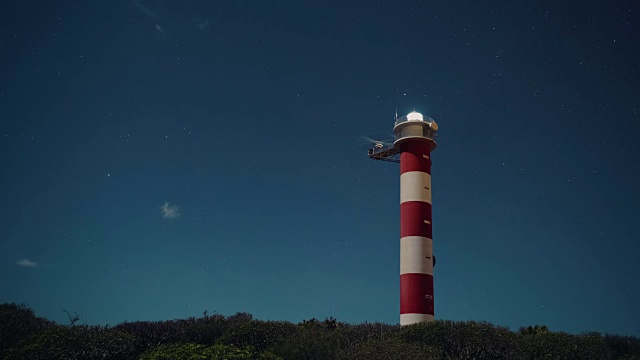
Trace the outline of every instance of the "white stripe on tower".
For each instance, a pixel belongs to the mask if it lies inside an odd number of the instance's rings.
[[[401,257],[400,262],[400,325],[406,325],[434,319],[432,231],[431,222],[431,179],[430,170],[431,164],[429,143],[421,140],[416,140],[403,143],[400,164],[401,169],[400,186]]]
[[[407,201],[422,201],[431,204],[431,177],[429,173],[418,171],[410,171],[401,174],[400,181],[401,190],[400,199],[401,204]]]
[[[400,266],[401,264],[400,274],[413,273],[417,273],[433,275],[433,267],[431,261],[424,261],[432,258],[432,240],[428,238],[419,236],[408,236],[401,238],[401,259]]]

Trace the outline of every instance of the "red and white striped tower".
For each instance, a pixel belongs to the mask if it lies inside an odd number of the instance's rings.
[[[414,111],[407,115],[396,119],[394,130],[395,137],[394,150],[400,154],[400,318],[400,324],[405,325],[434,320],[434,298],[433,275],[434,260],[432,238],[431,154],[436,147],[435,136],[437,125],[434,120]]]

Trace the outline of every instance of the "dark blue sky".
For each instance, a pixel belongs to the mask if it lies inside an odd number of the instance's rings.
[[[0,216],[0,302],[28,303],[38,315],[66,323],[64,309],[78,312],[86,324],[114,324],[127,320],[157,320],[199,316],[205,309],[226,315],[245,310],[262,319],[298,321],[329,316],[348,322],[399,322],[399,167],[395,164],[369,160],[359,137],[391,134],[396,107],[401,115],[416,109],[440,123],[438,148],[433,154],[433,237],[438,263],[434,271],[436,318],[486,321],[515,328],[543,323],[553,330],[576,333],[589,330],[640,336],[639,189],[637,183],[640,158],[640,1],[539,2],[507,1],[484,4],[468,1],[335,1],[118,1],[4,1],[0,1],[0,146],[2,206]]]

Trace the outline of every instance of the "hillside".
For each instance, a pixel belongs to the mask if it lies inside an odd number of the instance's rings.
[[[482,322],[456,322],[443,320],[403,327],[380,323],[346,324],[331,318],[321,321],[313,319],[296,324],[282,321],[258,321],[245,312],[229,316],[203,314],[200,318],[147,322],[125,322],[112,327],[102,326],[74,325],[78,318],[70,318],[72,325],[61,325],[37,316],[26,305],[0,304],[0,359],[142,359],[146,360],[171,359],[359,359],[614,359],[640,359],[640,338],[592,332],[578,335],[549,331],[544,325],[522,328],[514,332],[506,328]]]

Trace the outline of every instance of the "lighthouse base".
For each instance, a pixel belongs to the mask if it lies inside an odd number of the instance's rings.
[[[400,317],[400,325],[409,325],[421,322],[430,321],[434,321],[434,317],[433,315],[425,314],[421,314],[410,313],[406,314],[401,314]]]

